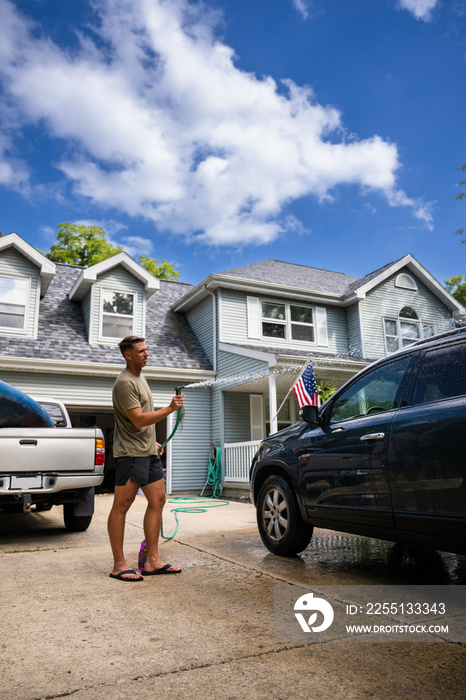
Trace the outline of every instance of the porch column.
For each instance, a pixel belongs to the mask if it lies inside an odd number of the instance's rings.
[[[269,405],[270,427],[270,432],[273,433],[277,432],[278,428],[277,405],[276,385],[275,374],[270,373],[268,377],[269,387]]]

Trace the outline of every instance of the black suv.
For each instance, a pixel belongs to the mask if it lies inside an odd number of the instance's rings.
[[[306,406],[301,413],[302,421],[265,439],[254,458],[250,473],[251,497],[256,506],[259,531],[265,546],[276,555],[291,555],[303,551],[309,543],[315,526],[395,541],[413,543],[451,552],[466,553],[466,329],[460,329],[410,346],[372,364],[349,381],[320,408]]]

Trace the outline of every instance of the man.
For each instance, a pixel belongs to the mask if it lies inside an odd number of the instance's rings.
[[[155,424],[183,406],[183,395],[176,395],[167,407],[155,411],[149,386],[141,371],[147,364],[148,352],[144,337],[128,336],[118,344],[127,366],[116,379],[113,390],[113,401],[115,421],[114,446],[115,467],[116,471],[114,501],[108,520],[108,531],[114,559],[114,566],[110,578],[131,582],[143,581],[142,577],[127,565],[123,551],[124,534],[126,514],[134,500],[140,487],[148,501],[143,523],[147,552],[143,576],[180,573],[181,569],[161,561],[158,554],[158,543],[161,525],[163,507],[166,499],[162,464],[158,452],[155,431]]]

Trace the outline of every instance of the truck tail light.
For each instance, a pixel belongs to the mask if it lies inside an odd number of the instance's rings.
[[[105,443],[103,439],[95,439],[95,465],[105,465]]]

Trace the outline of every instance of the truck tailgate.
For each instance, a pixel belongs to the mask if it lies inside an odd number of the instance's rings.
[[[0,433],[0,472],[7,472],[11,473],[32,471],[59,472],[95,471],[95,439],[100,436],[100,431],[87,428],[82,429],[76,428],[3,428]]]

